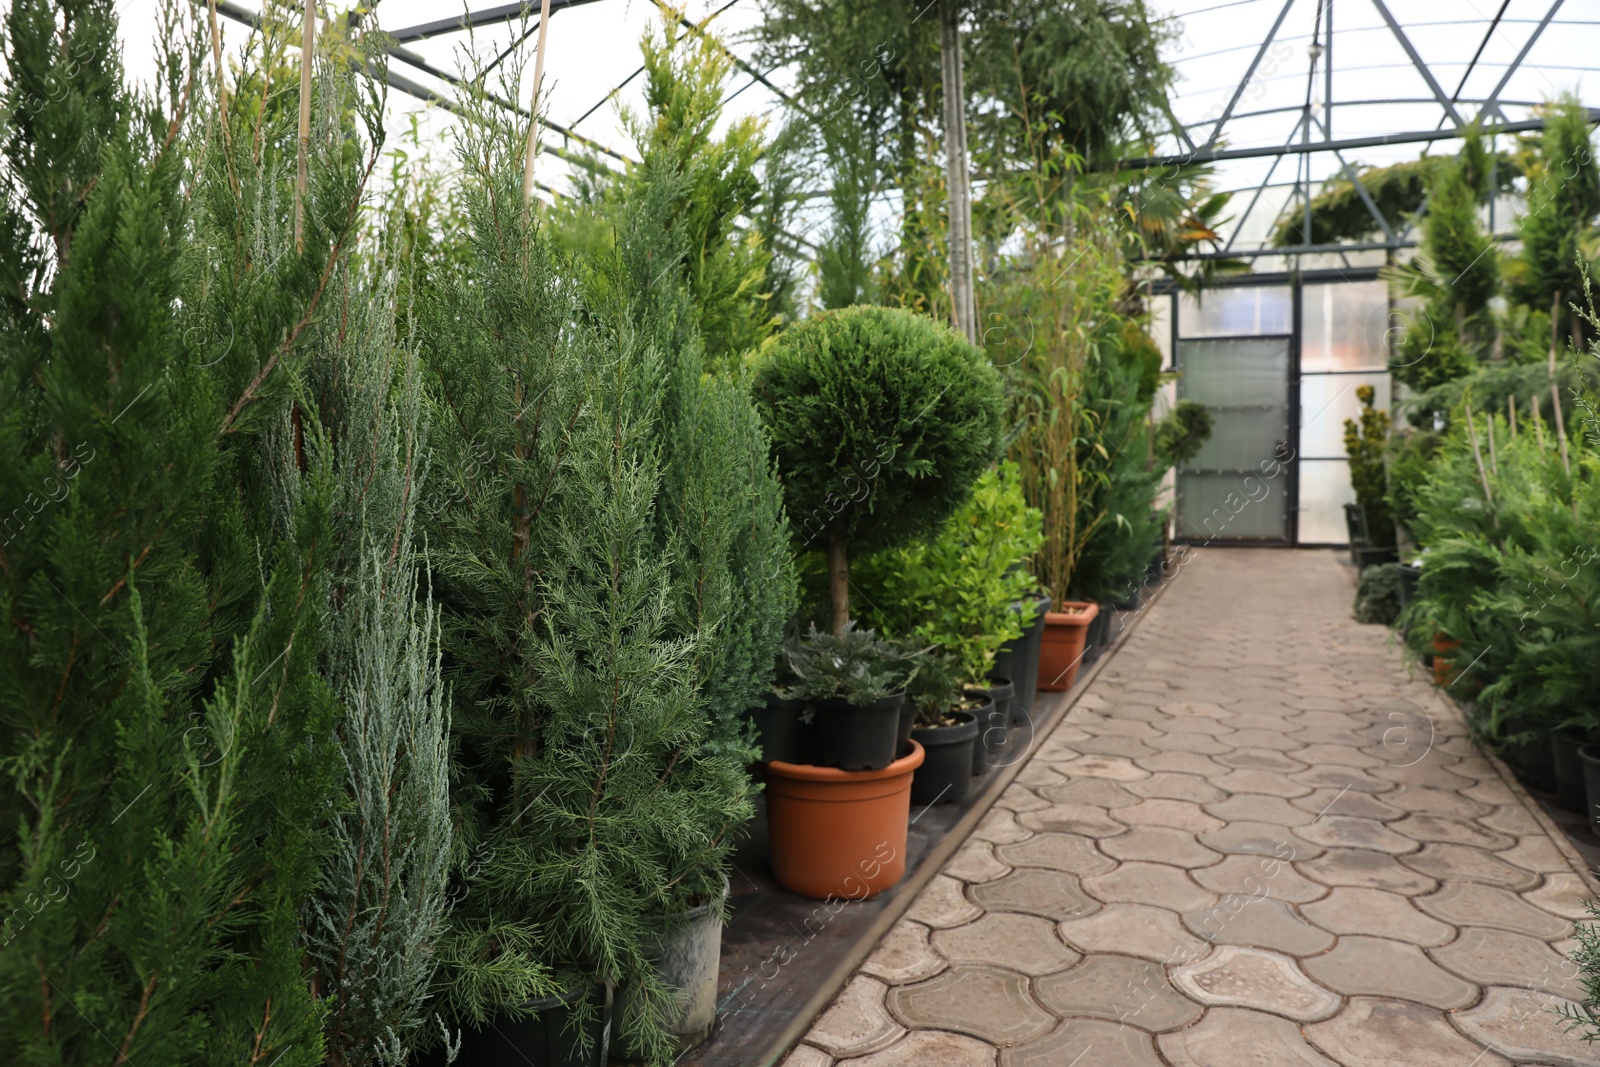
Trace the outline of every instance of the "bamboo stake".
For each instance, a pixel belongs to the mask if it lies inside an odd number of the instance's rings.
[[[1566,473],[1570,479],[1571,471],[1567,440],[1564,429],[1564,419],[1561,406],[1559,389],[1556,382],[1552,379],[1550,389],[1554,407],[1554,432],[1558,443],[1560,455]]]
[[[1508,416],[1508,427],[1510,440],[1515,442],[1517,434],[1517,426],[1515,400],[1514,395],[1508,394],[1507,400]]]
[[[300,84],[299,135],[295,203],[295,243],[297,251],[303,251],[305,206],[308,182],[308,163],[315,38],[315,0],[306,0],[302,40],[302,63]]]
[[[538,129],[538,109],[546,44],[547,29],[550,16],[550,0],[541,0],[541,10],[536,52],[532,98],[530,109],[530,123],[526,151],[523,191],[525,203],[531,204],[533,200],[534,182],[534,170]]]
[[[215,0],[208,0],[208,10],[212,50],[217,76],[219,113],[225,142],[228,136],[227,105],[227,97],[221,49],[221,35],[217,16]]]
[[[1530,395],[1530,412],[1535,431],[1537,445],[1542,456],[1545,449],[1545,444],[1542,421],[1537,394]]]
[[[1498,476],[1498,470],[1496,438],[1493,416],[1491,412],[1485,411],[1486,433],[1489,445],[1490,465],[1491,472]]]
[[[1473,453],[1480,476],[1480,482],[1484,491],[1486,500],[1492,511],[1494,505],[1492,492],[1483,461],[1473,419],[1470,403],[1466,405],[1465,412]],[[1497,516],[1494,516],[1496,526],[1498,526]]]

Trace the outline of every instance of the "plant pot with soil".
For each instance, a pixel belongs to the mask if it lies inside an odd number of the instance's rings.
[[[1088,627],[1099,614],[1099,605],[1091,602],[1069,602],[1060,604],[1062,610],[1047,613],[1041,645],[1040,664],[1037,681],[1038,689],[1045,691],[1068,691],[1075,682],[1082,660]]]
[[[841,633],[822,633],[813,626],[808,634],[787,644],[785,650],[794,681],[784,697],[806,702],[815,712],[815,744],[812,755],[816,765],[850,771],[880,770],[898,758],[901,736],[901,712],[906,686],[916,675],[917,655],[898,642],[883,639],[873,631],[858,629],[848,622]]]
[[[812,761],[815,744],[815,714],[806,701],[776,692],[769,692],[763,703],[750,711],[749,716],[754,725],[762,761],[779,760],[794,763],[808,763]]]
[[[493,1016],[480,1027],[467,1023],[462,1025],[460,1051],[453,1061],[454,1067],[500,1067],[505,1064],[526,1064],[532,1067],[607,1067],[613,1031],[613,990],[609,984],[577,979],[568,983],[560,993],[524,1002],[516,1013]],[[417,1058],[417,1067],[444,1067],[448,1056],[440,1047]]]
[[[699,1046],[709,1038],[717,1020],[717,984],[725,905],[730,891],[726,877],[718,896],[676,914],[646,917],[647,933],[640,949],[655,967],[657,977],[674,998],[661,1023],[674,1051],[680,1053]],[[634,986],[622,985],[616,992],[616,1016],[620,1025],[616,1042],[623,1059],[647,1060],[648,1050],[634,1046],[628,1037],[632,1021],[646,1009]]]
[[[778,760],[767,765],[767,817],[773,875],[786,890],[816,899],[867,899],[891,887],[904,875],[912,777],[925,758],[923,748],[913,740],[910,752],[882,769],[852,772],[835,768],[788,764]]]
[[[908,692],[907,704],[916,712],[916,726],[911,737],[924,748],[926,758],[914,777],[912,802],[926,805],[938,801],[959,802],[965,798],[971,778],[988,767],[983,758],[982,736],[997,720],[1001,737],[1005,735],[1003,714],[994,715],[994,704],[985,691],[964,689],[959,662],[947,652],[938,649],[928,651]]]

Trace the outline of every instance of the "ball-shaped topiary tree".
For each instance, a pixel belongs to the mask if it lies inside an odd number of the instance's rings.
[[[753,392],[772,441],[792,528],[802,545],[828,551],[833,630],[840,633],[849,619],[849,556],[930,537],[965,499],[978,475],[999,457],[1002,420],[1001,380],[983,352],[943,325],[901,309],[859,306],[817,313],[785,330],[757,372]]]

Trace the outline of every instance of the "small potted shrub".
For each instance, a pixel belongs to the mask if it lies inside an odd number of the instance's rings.
[[[804,638],[790,642],[784,650],[793,681],[779,696],[809,708],[815,718],[815,757],[821,765],[851,771],[882,769],[895,759],[900,738],[900,721],[906,686],[917,671],[917,656],[896,642],[884,639],[874,632],[849,625],[839,634],[818,632],[814,626]]]
[[[952,660],[958,688],[984,689],[992,702],[994,722],[984,719],[973,766],[979,772],[988,765],[986,754],[1005,742],[1016,685],[995,670],[1000,651],[1034,624],[1039,602],[1032,594],[1036,582],[1023,564],[1042,544],[1039,513],[1024,502],[1015,465],[1007,462],[982,474],[965,503],[950,516],[933,539],[879,552],[861,563],[855,581],[862,594],[864,617],[885,631],[909,636],[919,645],[937,647]]]
[[[915,723],[910,737],[924,750],[924,760],[913,776],[911,796],[912,804],[959,803],[966,798],[973,773],[974,751],[981,751],[980,731],[988,728],[987,715],[994,703],[985,691],[963,689],[959,663],[947,653],[935,651],[927,655],[907,693],[907,701],[915,710]]]

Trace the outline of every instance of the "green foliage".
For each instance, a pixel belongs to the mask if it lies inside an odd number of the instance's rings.
[[[938,648],[932,648],[922,654],[915,675],[906,686],[906,700],[917,708],[917,721],[919,725],[929,726],[938,725],[947,717],[949,711],[963,702],[964,681],[961,665],[954,656]]]
[[[985,686],[997,652],[1006,642],[1018,638],[1033,619],[1020,616],[1013,605],[1025,600],[1036,584],[1024,564],[1042,545],[1041,516],[1024,502],[1017,467],[1009,461],[980,475],[967,501],[947,520],[935,538],[883,551],[858,562],[853,580],[862,604],[861,618],[875,629],[937,647],[956,661],[962,685]]]
[[[1385,502],[1396,526],[1411,531],[1415,529],[1420,505],[1419,494],[1429,481],[1441,439],[1440,434],[1431,430],[1412,430],[1408,432],[1391,434],[1384,462],[1388,481],[1388,491]]]
[[[1180,400],[1155,427],[1154,444],[1155,453],[1169,467],[1194,459],[1213,431],[1213,422],[1209,410],[1203,405],[1191,400]]]
[[[1568,956],[1577,968],[1577,977],[1582,986],[1584,994],[1581,1003],[1561,1005],[1559,1013],[1582,1040],[1591,1042],[1600,1040],[1600,900],[1588,899],[1584,903],[1590,922],[1578,921],[1573,924],[1572,937],[1577,943]]]
[[[1528,169],[1527,209],[1519,225],[1523,248],[1511,292],[1521,302],[1541,310],[1557,309],[1558,318],[1570,319],[1571,327],[1565,332],[1581,345],[1582,334],[1576,314],[1567,305],[1580,302],[1585,291],[1584,275],[1591,272],[1597,253],[1593,226],[1600,209],[1600,164],[1595,160],[1587,109],[1569,96],[1549,109],[1536,157]]]
[[[831,171],[830,204],[830,224],[817,255],[817,299],[824,309],[837,309],[870,302],[874,285],[870,222],[870,211],[877,173],[876,145],[851,111],[843,111],[822,129],[822,139]]]
[[[1383,548],[1394,544],[1394,519],[1388,505],[1389,493],[1385,460],[1390,424],[1388,412],[1374,408],[1375,389],[1369,384],[1361,384],[1355,391],[1361,406],[1360,421],[1346,419],[1344,425],[1344,442],[1355,496],[1365,513],[1367,530],[1371,545]]]
[[[805,635],[792,639],[784,645],[787,669],[792,673],[793,681],[786,691],[791,696],[805,700],[842,699],[859,706],[870,704],[892,694],[904,691],[919,672],[920,652],[902,642],[885,638],[870,629],[857,629],[852,622],[838,632],[818,631],[814,623]]]
[[[1370,567],[1362,571],[1358,584],[1354,610],[1356,621],[1365,624],[1391,625],[1398,617],[1402,606],[1400,598],[1401,577],[1398,564],[1384,564]]]
[[[788,509],[802,544],[842,545],[855,555],[932,535],[966,497],[975,479],[995,459],[1002,418],[999,376],[982,353],[948,328],[906,311],[872,306],[820,312],[788,328],[757,371],[752,391],[771,439]]]

